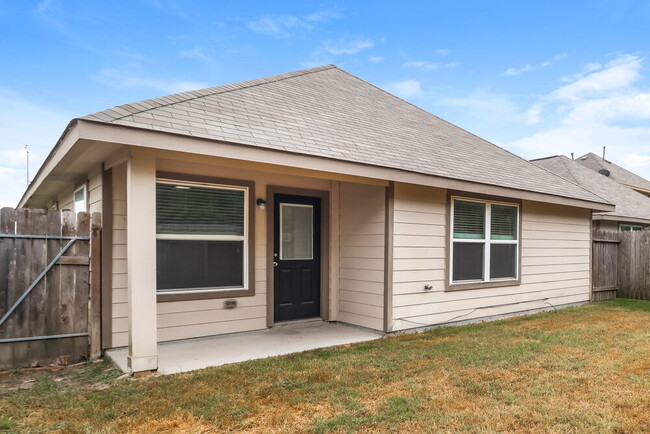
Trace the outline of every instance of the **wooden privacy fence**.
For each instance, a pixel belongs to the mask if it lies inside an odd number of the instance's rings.
[[[44,365],[53,363],[62,364],[98,356],[100,352],[100,286],[101,278],[100,263],[101,217],[99,213],[80,213],[76,215],[70,211],[53,211],[4,208],[0,211],[0,369]]]
[[[620,242],[618,232],[599,230],[594,230],[592,238],[592,301],[599,301],[617,298],[618,284],[618,249]]]
[[[650,300],[650,230],[621,232],[613,231],[594,230],[593,235],[592,258],[592,300],[596,301],[617,298],[626,298]]]
[[[618,232],[620,238],[618,264],[618,279],[619,285],[618,298],[624,298],[650,300],[650,230],[638,231]]]

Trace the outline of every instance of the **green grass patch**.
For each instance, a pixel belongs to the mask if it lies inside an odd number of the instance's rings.
[[[143,380],[117,379],[121,374],[107,362],[91,363],[57,372],[36,372],[25,370],[0,376],[0,430],[11,432],[40,432],[49,429],[65,432],[151,432],[258,431],[367,432],[406,431],[477,432],[556,431],[634,432],[650,424],[648,387],[650,383],[650,302],[617,300],[488,323],[436,329],[426,332],[206,369],[188,373],[156,377]]]

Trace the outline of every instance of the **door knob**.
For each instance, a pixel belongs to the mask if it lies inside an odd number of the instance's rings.
[[[273,264],[274,267],[277,267],[278,265],[278,263],[274,261]]]

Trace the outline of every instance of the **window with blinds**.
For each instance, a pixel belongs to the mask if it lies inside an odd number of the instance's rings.
[[[450,229],[452,236],[450,260],[450,284],[478,282],[485,282],[517,279],[518,271],[518,258],[519,244],[518,240],[519,222],[519,207],[515,204],[506,204],[489,201],[452,198],[452,225]]]
[[[481,239],[485,238],[485,219],[486,205],[485,203],[456,200],[454,208],[454,238]]]
[[[493,204],[491,207],[491,239],[496,240],[515,240],[517,237],[517,212],[518,208],[514,206],[501,205],[497,204]]]
[[[157,287],[159,291],[182,291],[240,289],[246,287],[247,237],[247,201],[248,189],[244,187],[197,184],[164,180],[159,180],[156,185],[157,271]]]

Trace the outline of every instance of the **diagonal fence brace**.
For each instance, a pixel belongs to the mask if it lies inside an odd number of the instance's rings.
[[[27,296],[37,285],[47,273],[58,261],[65,253],[74,242],[77,239],[70,239],[66,245],[63,248],[56,256],[35,279],[18,299],[0,320],[0,327],[6,321],[11,314],[21,303]]]

